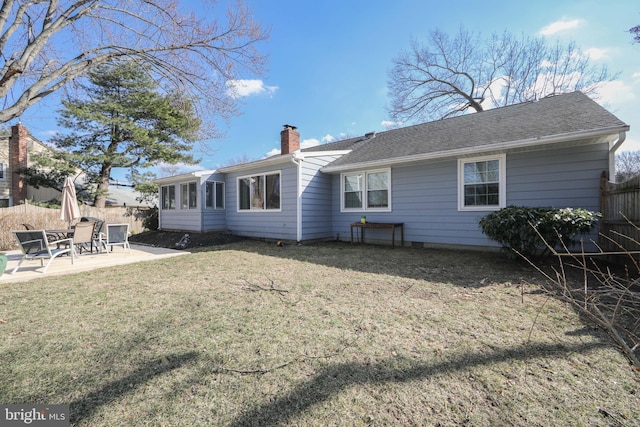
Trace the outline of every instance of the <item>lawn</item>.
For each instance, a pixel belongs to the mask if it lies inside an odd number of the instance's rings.
[[[640,378],[603,332],[585,325],[569,307],[540,291],[541,276],[526,265],[492,254],[424,249],[354,246],[338,243],[284,246],[245,240],[179,257],[66,276],[47,277],[31,282],[0,285],[0,403],[70,403],[72,425],[87,426],[397,425],[548,426],[564,425],[581,426],[638,425],[640,418]]]

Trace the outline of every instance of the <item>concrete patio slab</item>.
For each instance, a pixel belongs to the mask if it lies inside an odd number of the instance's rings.
[[[22,282],[55,275],[62,275],[94,270],[95,269],[172,257],[188,254],[190,252],[157,247],[131,244],[131,249],[127,250],[117,247],[111,253],[83,253],[75,258],[74,264],[71,264],[71,259],[64,255],[53,260],[46,273],[42,273],[42,268],[39,260],[32,260],[24,261],[19,270],[14,274],[9,274],[18,263],[22,255],[20,251],[7,251],[8,261],[7,267],[0,279],[0,284],[18,282]]]

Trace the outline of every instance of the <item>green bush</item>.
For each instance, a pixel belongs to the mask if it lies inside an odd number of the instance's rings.
[[[579,242],[574,238],[578,235],[587,233],[594,229],[601,214],[579,208],[523,207],[516,206],[510,206],[487,215],[480,220],[481,229],[487,236],[501,244],[508,254],[513,254],[513,249],[527,256],[537,256],[548,252],[547,244],[553,248],[564,245],[568,248]]]
[[[159,210],[157,206],[155,206],[149,210],[148,215],[144,218],[143,222],[143,226],[147,229],[153,231],[158,229],[159,225]]]

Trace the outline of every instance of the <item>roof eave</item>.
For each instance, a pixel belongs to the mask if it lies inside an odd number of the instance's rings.
[[[172,176],[159,178],[153,180],[151,181],[157,184],[163,184],[178,181],[182,181],[188,179],[199,178],[206,175],[210,175],[217,172],[217,170],[199,170],[195,171]]]
[[[353,163],[335,166],[327,165],[320,170],[326,173],[338,172],[356,169],[367,168],[372,168],[439,159],[450,157],[462,157],[489,151],[496,151],[523,148],[534,146],[560,143],[568,141],[608,135],[615,135],[629,130],[629,125],[624,125],[594,130],[574,132],[543,137],[530,138],[522,140],[476,146],[457,149],[440,151],[400,157],[389,159],[382,159],[373,161]]]
[[[223,173],[235,172],[264,167],[271,166],[278,164],[291,162],[291,161],[298,152],[299,151],[294,152],[289,154],[283,155],[277,155],[253,162],[246,163],[220,168],[216,171]]]
[[[334,150],[330,151],[309,151],[301,152],[296,155],[296,158],[301,159],[308,157],[312,157],[335,156],[341,156],[349,153],[353,150]]]

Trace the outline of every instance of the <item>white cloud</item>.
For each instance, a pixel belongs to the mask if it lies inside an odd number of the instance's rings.
[[[595,60],[605,59],[609,57],[608,51],[604,49],[596,48],[590,48],[585,51],[585,54],[589,56],[590,59]]]
[[[262,94],[273,95],[279,88],[276,86],[266,86],[262,80],[248,79],[243,80],[231,80],[226,83],[227,89],[227,95],[234,98],[238,98]]]
[[[321,143],[318,139],[312,138],[310,139],[306,139],[302,141],[301,140],[300,147],[301,149],[313,147],[321,144]]]
[[[632,151],[636,151],[640,150],[640,139],[632,138],[629,137],[629,134],[627,134],[627,137],[617,152]]]
[[[560,32],[565,31],[576,28],[582,24],[582,20],[576,19],[571,20],[560,20],[552,23],[546,26],[540,30],[540,34],[546,36],[553,35]]]
[[[628,102],[632,102],[636,100],[636,95],[632,87],[631,87],[621,80],[615,80],[610,82],[605,82],[598,91],[600,97],[598,101],[604,104],[613,104],[617,105]]]
[[[640,72],[635,72],[632,76],[632,78],[636,79],[640,79]]]
[[[336,141],[336,138],[329,134],[327,134],[321,139],[322,143],[328,143]]]
[[[317,139],[313,138],[309,139],[301,140],[300,144],[300,148],[303,149],[308,148],[319,145],[322,143]],[[274,148],[267,152],[263,158],[267,158],[273,156],[282,154],[281,153],[281,148]]]
[[[280,155],[281,153],[281,149],[279,148],[274,148],[265,154],[264,158],[273,157],[271,156]]]
[[[404,123],[401,121],[397,121],[383,120],[382,119],[381,124],[384,128],[388,130],[393,129],[399,128]]]

